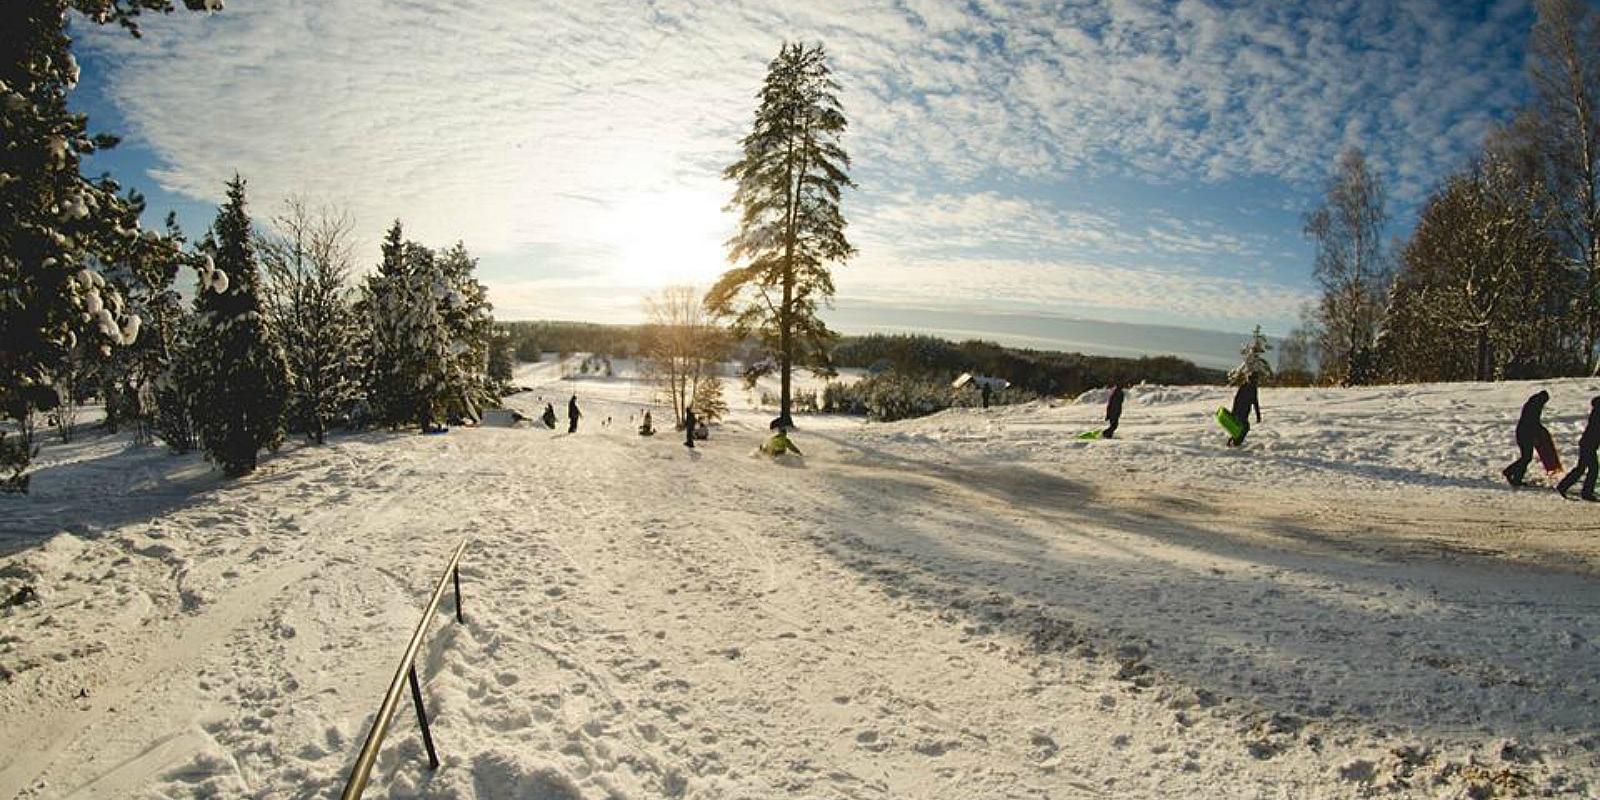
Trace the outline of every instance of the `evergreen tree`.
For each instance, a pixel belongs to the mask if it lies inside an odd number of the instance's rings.
[[[490,344],[488,366],[488,376],[494,396],[502,397],[511,392],[516,358],[511,336],[507,331],[496,326]]]
[[[463,243],[458,242],[435,259],[436,270],[429,288],[436,301],[446,341],[440,381],[440,407],[445,420],[478,419],[483,409],[500,398],[489,373],[490,352],[495,330],[487,290],[473,275],[477,261],[470,256]]]
[[[237,175],[228,185],[228,198],[218,215],[205,248],[210,264],[201,270],[201,284],[195,299],[196,325],[193,363],[196,394],[194,411],[200,442],[207,455],[229,476],[245,475],[254,470],[259,450],[280,444],[288,374],[284,356],[262,313],[260,274],[256,246],[245,204],[245,183]]]
[[[106,281],[100,269],[133,251],[171,250],[171,243],[139,230],[138,216],[143,207],[136,197],[118,197],[118,185],[109,179],[87,180],[80,173],[81,157],[116,144],[116,137],[88,134],[86,116],[67,111],[67,97],[80,75],[66,32],[69,10],[76,10],[93,23],[118,23],[137,35],[136,17],[143,11],[172,11],[171,0],[22,0],[0,3],[0,144],[0,288],[0,415],[21,421],[58,402],[48,378],[75,348],[107,357],[110,348],[132,342],[138,330],[121,297]],[[29,452],[14,440],[0,437],[0,456],[16,480],[0,480],[0,490],[21,489]],[[185,0],[190,9],[221,7],[218,1]]]
[[[730,206],[740,212],[739,229],[729,243],[729,261],[740,265],[726,272],[710,290],[704,302],[717,315],[731,317],[736,336],[757,335],[774,355],[781,382],[780,422],[791,426],[791,377],[794,366],[809,367],[822,374],[831,374],[829,347],[835,337],[818,315],[819,304],[830,302],[834,289],[829,263],[847,261],[855,252],[844,236],[846,224],[840,209],[841,191],[855,186],[846,173],[850,159],[838,142],[847,125],[837,97],[838,86],[831,76],[821,44],[785,43],[769,66],[752,129],[741,141],[742,157],[725,171],[725,177],[738,183]]]
[[[408,323],[410,302],[407,297],[407,246],[400,221],[396,220],[387,233],[381,247],[382,256],[376,271],[368,276],[358,308],[358,317],[366,324],[365,391],[369,409],[375,421],[394,428],[414,419],[417,391],[415,379],[405,374],[412,343]]]
[[[1256,325],[1250,339],[1241,347],[1242,362],[1229,373],[1228,378],[1230,385],[1241,385],[1247,382],[1252,375],[1259,381],[1264,381],[1271,377],[1273,373],[1265,354],[1272,349],[1268,339],[1262,331],[1260,325]]]

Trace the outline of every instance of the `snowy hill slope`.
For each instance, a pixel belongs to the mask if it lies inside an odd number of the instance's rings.
[[[509,404],[527,414],[576,392],[587,416],[577,436],[535,429],[457,429],[444,436],[368,433],[282,452],[249,479],[224,483],[201,464],[103,439],[47,448],[32,497],[0,499],[0,600],[29,584],[40,596],[0,612],[0,797],[326,796],[336,792],[442,558],[462,535],[474,537],[464,562],[467,623],[457,626],[444,608],[420,662],[444,766],[429,775],[408,709],[398,715],[368,797],[1271,797],[1593,795],[1600,790],[1600,508],[1496,483],[1526,384],[1263,392],[1264,419],[1243,451],[1227,450],[1208,414],[1227,398],[1223,389],[1182,389],[1131,396],[1119,441],[1072,441],[1099,417],[1092,403],[1037,404],[878,425],[845,418],[806,417],[796,438],[806,459],[778,463],[751,456],[770,415],[741,401],[728,422],[692,453],[669,434],[641,440],[628,423],[652,398],[630,375],[565,381],[546,365]],[[1570,442],[1595,382],[1552,382],[1557,437]]]

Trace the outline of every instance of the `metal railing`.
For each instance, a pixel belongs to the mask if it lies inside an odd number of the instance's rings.
[[[357,759],[341,796],[342,800],[355,800],[362,796],[383,740],[399,703],[404,684],[408,682],[429,761],[429,769],[436,769],[439,764],[423,702],[421,689],[414,662],[430,623],[437,609],[448,582],[454,581],[457,623],[464,622],[461,598],[459,563],[469,539],[464,538],[455,550],[412,636]]]

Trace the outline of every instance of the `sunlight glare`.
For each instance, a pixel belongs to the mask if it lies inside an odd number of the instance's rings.
[[[706,287],[726,269],[724,243],[730,223],[721,209],[725,199],[714,193],[690,190],[675,190],[635,196],[618,205],[613,216],[612,230],[618,238],[618,259],[614,274],[621,284],[652,287],[687,283]]]

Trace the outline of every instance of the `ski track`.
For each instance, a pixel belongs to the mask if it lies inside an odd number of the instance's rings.
[[[419,610],[456,541],[472,537],[462,564],[465,624],[447,595],[417,662],[443,766],[428,772],[409,699],[395,715],[368,797],[746,797],[933,798],[1491,796],[1523,790],[1583,798],[1600,788],[1600,564],[1585,506],[1501,491],[1469,472],[1494,463],[1499,451],[1478,455],[1510,410],[1437,386],[1408,395],[1308,391],[1298,406],[1276,392],[1247,454],[1219,452],[1203,422],[1215,395],[1179,389],[1132,393],[1122,441],[1063,446],[1063,432],[1093,425],[1095,407],[1034,405],[877,426],[819,419],[800,436],[808,458],[776,462],[752,455],[764,418],[745,411],[693,452],[669,433],[645,441],[629,434],[640,389],[622,382],[564,382],[545,364],[543,395],[578,386],[590,410],[579,435],[522,429],[457,430],[441,437],[365,434],[283,451],[248,479],[224,484],[197,463],[93,439],[48,451],[39,494],[17,503],[0,528],[0,588],[37,584],[40,601],[4,611],[0,663],[16,674],[0,685],[0,797],[323,797],[337,794]],[[1426,403],[1443,431],[1370,431],[1340,412],[1403,399]],[[1535,513],[1572,534],[1551,542],[1525,521]],[[526,414],[543,406],[531,392],[509,401]]]

